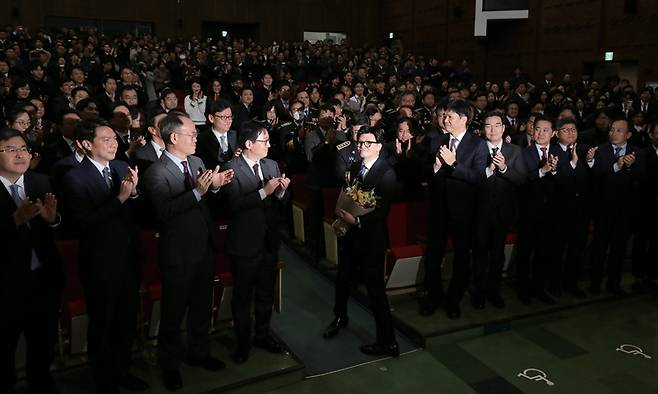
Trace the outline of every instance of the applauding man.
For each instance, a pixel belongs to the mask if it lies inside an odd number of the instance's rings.
[[[287,191],[290,181],[285,175],[281,175],[276,162],[266,158],[270,144],[270,137],[263,125],[255,122],[247,122],[243,126],[240,136],[241,155],[228,162],[225,166],[236,175],[223,193],[230,208],[230,220],[228,231],[227,247],[233,276],[233,290],[232,309],[238,345],[233,358],[235,363],[243,363],[248,359],[251,346],[252,324],[251,312],[253,300],[255,319],[255,329],[253,345],[275,353],[282,353],[282,347],[270,333],[269,326],[274,300],[275,279],[280,241],[279,228],[278,205],[290,197]]]
[[[118,393],[118,386],[134,390],[144,390],[149,387],[145,382],[128,373],[131,359],[131,350],[136,329],[139,281],[139,269],[137,259],[137,241],[138,230],[135,218],[135,200],[137,196],[138,172],[128,167],[125,161],[114,160],[118,147],[117,136],[107,123],[100,121],[87,121],[77,125],[77,140],[87,154],[80,164],[68,172],[63,181],[71,215],[80,232],[80,248],[79,265],[89,318],[88,339],[88,351],[92,370],[99,393]]]
[[[145,186],[153,206],[160,230],[160,268],[162,275],[162,310],[159,337],[159,361],[163,371],[164,386],[170,390],[181,388],[182,384],[179,368],[184,352],[180,328],[187,310],[188,364],[212,371],[222,370],[226,365],[209,354],[210,342],[209,332],[211,312],[212,287],[214,271],[214,256],[217,248],[214,225],[206,202],[207,198],[216,198],[221,187],[232,180],[232,171],[219,172],[219,166],[212,170],[206,170],[201,160],[195,156],[197,133],[193,122],[187,117],[179,113],[170,113],[159,122],[160,133],[166,148],[159,160],[151,165],[145,175]]]

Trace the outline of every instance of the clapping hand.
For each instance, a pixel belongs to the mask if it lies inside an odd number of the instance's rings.
[[[492,165],[493,165],[499,169],[497,170],[503,171],[507,168],[506,161],[505,157],[500,153],[502,152],[497,152],[495,156],[493,157],[492,161]]]
[[[210,170],[206,170],[205,172],[199,174],[196,180],[195,184],[195,188],[200,195],[204,195],[210,187],[213,181],[213,177],[214,171]]]
[[[592,147],[588,150],[586,158],[587,161],[591,161],[594,160],[595,154],[598,148],[599,147]]]
[[[635,154],[633,151],[632,153],[622,156],[623,162],[623,164],[629,167],[634,163],[636,159]]]
[[[439,154],[441,158],[448,166],[452,166],[456,160],[456,149],[453,147],[452,149],[448,149],[448,147],[444,145],[442,146],[441,146],[439,150]]]
[[[137,195],[138,173],[138,169],[136,166],[135,169],[128,167],[128,174],[127,174],[125,179],[131,182],[132,183],[131,196],[135,196]]]
[[[146,140],[143,136],[139,136],[130,142],[127,154],[128,154],[129,157],[133,157],[131,156],[136,153],[137,150],[146,144]]]
[[[276,178],[279,179],[279,186],[277,189],[277,190],[282,191],[288,190],[287,189],[290,183],[290,179],[286,177],[285,172],[280,178]]]
[[[231,182],[234,176],[234,170],[230,169],[220,172],[220,167],[216,165],[216,167],[212,174],[212,187],[215,189],[219,188]]]
[[[53,193],[45,193],[43,202],[38,198],[34,204],[38,209],[38,212],[41,217],[45,221],[50,224],[54,224],[57,219],[57,201]]]
[[[29,198],[25,198],[20,204],[17,208],[13,215],[15,224],[18,226],[26,224],[32,219],[37,216],[40,212],[39,206],[33,203]]]

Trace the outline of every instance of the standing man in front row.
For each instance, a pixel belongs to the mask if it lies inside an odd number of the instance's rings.
[[[20,334],[24,334],[27,347],[26,377],[30,393],[57,394],[50,372],[50,366],[54,358],[54,348],[57,337],[57,326],[61,294],[64,283],[64,275],[59,257],[53,239],[53,234],[60,221],[57,212],[57,201],[52,193],[48,177],[39,173],[28,171],[31,157],[25,135],[15,130],[7,128],[0,130],[0,227],[3,245],[2,270],[4,279],[0,288],[0,306],[4,315],[0,321],[0,393],[13,393],[13,387],[16,382],[15,365],[15,353]]]
[[[114,160],[118,147],[117,136],[107,123],[100,121],[86,121],[78,125],[76,139],[86,152],[86,156],[79,165],[68,171],[63,181],[70,213],[80,234],[79,271],[84,289],[89,320],[88,337],[88,351],[92,372],[99,393],[119,394],[118,386],[138,391],[146,390],[149,386],[144,381],[130,374],[131,352],[136,329],[139,281],[139,268],[137,258],[138,229],[135,218],[138,177],[138,172],[130,168],[124,161]]]
[[[472,118],[472,109],[466,101],[456,99],[446,106],[444,124],[449,133],[432,140],[430,151],[434,153],[430,181],[430,195],[427,249],[424,260],[425,268],[425,288],[428,294],[420,299],[420,315],[427,316],[432,315],[443,297],[441,274],[442,262],[445,254],[447,238],[451,235],[454,252],[453,273],[450,283],[445,306],[448,318],[455,319],[460,318],[461,312],[459,304],[468,285],[471,245],[474,235],[474,223],[477,216],[477,201],[480,184],[485,180],[485,170],[488,155],[486,143],[476,135],[467,131],[468,124]]]
[[[217,250],[214,224],[207,205],[207,199],[218,197],[219,189],[232,179],[232,171],[220,173],[218,165],[214,170],[206,170],[201,160],[194,155],[198,135],[194,123],[187,117],[179,113],[170,113],[159,122],[160,133],[166,148],[159,160],[151,165],[145,175],[145,186],[151,200],[160,229],[159,256],[162,279],[162,307],[158,358],[163,371],[164,386],[170,391],[183,387],[179,368],[184,352],[180,329],[187,309],[188,364],[217,372],[225,367],[224,363],[210,355],[210,340],[209,333],[211,312],[212,287],[214,271],[214,256]]]
[[[518,217],[518,209],[520,188],[526,178],[526,169],[520,147],[502,140],[506,125],[499,113],[492,112],[485,115],[483,119],[483,129],[489,154],[488,162],[485,171],[486,179],[479,194],[475,244],[473,250],[474,282],[475,292],[472,298],[472,304],[477,309],[483,309],[487,300],[496,308],[504,308],[504,301],[500,294],[501,277],[505,259],[504,251],[506,235],[510,228],[514,226]]]
[[[340,260],[337,278],[334,311],[335,319],[325,331],[324,338],[330,338],[336,335],[340,328],[347,326],[347,305],[350,289],[350,264],[360,264],[364,275],[371,309],[376,323],[376,343],[360,347],[361,352],[374,356],[399,356],[399,348],[395,338],[389,305],[385,290],[385,253],[388,246],[388,236],[387,219],[391,204],[396,197],[398,189],[394,170],[381,155],[382,145],[384,141],[384,131],[367,128],[359,132],[356,144],[362,163],[355,163],[350,168],[350,179],[357,179],[363,191],[373,190],[377,200],[375,209],[371,212],[357,217],[342,209],[337,210],[336,214],[347,223],[351,225],[345,237],[348,261]]]
[[[282,353],[282,347],[270,332],[270,322],[274,300],[274,292],[279,246],[280,246],[278,204],[284,203],[289,197],[287,190],[290,180],[280,173],[277,163],[266,158],[270,144],[270,136],[264,126],[256,122],[247,122],[243,126],[240,136],[240,146],[243,152],[224,166],[235,173],[235,177],[223,192],[229,207],[230,216],[228,229],[227,250],[229,255],[234,284],[233,288],[232,309],[237,341],[237,348],[233,356],[233,361],[239,364],[247,361],[252,344],[252,299],[254,304],[255,324],[253,345],[275,353]]]

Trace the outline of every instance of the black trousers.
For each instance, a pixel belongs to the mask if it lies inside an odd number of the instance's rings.
[[[0,306],[2,306],[3,316],[0,320],[0,355],[0,392],[4,393],[10,391],[16,383],[15,364],[15,355],[20,334],[24,333],[26,345],[26,378],[32,393],[46,392],[54,384],[50,372],[50,366],[54,360],[55,348],[57,337],[59,310],[61,295],[61,287],[53,285],[52,280],[40,269],[30,274],[30,278],[23,288],[16,292],[9,293],[7,287],[1,292]]]
[[[247,349],[251,348],[252,326],[256,340],[268,336],[274,301],[274,294],[278,255],[266,250],[261,250],[256,256],[230,256],[230,262],[233,279],[232,311],[236,336],[239,346]],[[252,321],[252,303],[254,307],[255,325]]]
[[[491,212],[481,211],[476,223],[476,233],[475,244],[473,248],[473,272],[475,292],[479,295],[493,294],[499,295],[500,291],[501,277],[505,259],[504,250],[508,224],[497,212]]]
[[[620,286],[623,262],[626,254],[626,248],[630,232],[630,215],[626,212],[614,212],[610,210],[601,210],[598,215],[594,223],[594,231],[591,264],[591,284],[594,286],[599,286],[603,280],[604,272],[604,265],[607,269],[607,285],[613,287]]]
[[[137,320],[139,279],[136,262],[132,260],[118,269],[96,270],[88,265],[81,270],[81,279],[84,289],[89,322],[88,331],[88,354],[93,375],[97,386],[107,386],[115,384],[117,377],[127,373],[130,367],[132,347],[137,328],[136,324]]]
[[[558,223],[556,226],[555,251],[556,261],[549,268],[549,282],[548,286],[553,289],[558,289],[563,286],[568,288],[572,288],[576,286],[583,269],[583,251],[586,245],[589,228],[591,213],[587,206],[579,201],[577,201],[573,204],[566,204],[563,206],[571,206],[575,209],[561,209],[556,216]]]
[[[347,317],[347,306],[353,275],[357,272],[361,272],[365,281],[371,310],[374,316],[376,325],[376,337],[377,343],[387,345],[395,342],[395,337],[390,309],[385,289],[384,268],[385,251],[379,248],[367,249],[358,246],[348,233],[344,241],[345,249],[344,258],[339,259],[337,275],[336,279],[334,313],[336,317]],[[360,270],[354,266],[359,265]]]
[[[517,252],[515,261],[517,272],[517,287],[520,294],[528,295],[534,291],[543,291],[547,288],[549,267],[555,260],[555,225],[551,216],[552,210],[540,207],[534,212],[525,212],[519,223]]]
[[[161,318],[158,340],[158,359],[163,370],[173,370],[178,369],[185,355],[185,350],[181,336],[181,326],[187,310],[187,334],[188,356],[192,358],[203,358],[209,355],[210,339],[209,331],[210,327],[212,302],[212,291],[214,271],[214,254],[212,248],[208,245],[204,258],[192,264],[161,266],[162,283]]]
[[[658,265],[656,261],[658,254],[658,232],[656,226],[658,222],[658,204],[654,204],[653,206],[649,205],[650,209],[642,209],[642,213],[636,215],[633,225],[632,271],[635,278],[653,280],[658,278]]]
[[[452,276],[448,290],[447,302],[451,304],[458,304],[466,290],[469,281],[472,241],[474,237],[473,223],[475,218],[472,212],[460,215],[453,211],[449,215],[444,215],[429,214],[427,247],[424,259],[425,275],[424,285],[429,297],[435,300],[440,299],[443,295],[441,269],[446,250],[446,244],[449,236],[451,236],[454,256]],[[440,220],[435,218],[441,216]]]

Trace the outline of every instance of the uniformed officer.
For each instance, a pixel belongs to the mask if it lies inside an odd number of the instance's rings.
[[[309,164],[304,149],[304,142],[307,132],[314,128],[316,124],[305,120],[303,112],[304,104],[299,101],[293,101],[289,107],[289,111],[294,121],[283,123],[281,126],[280,135],[281,147],[286,165],[286,173],[291,174],[297,174],[305,172]]]

